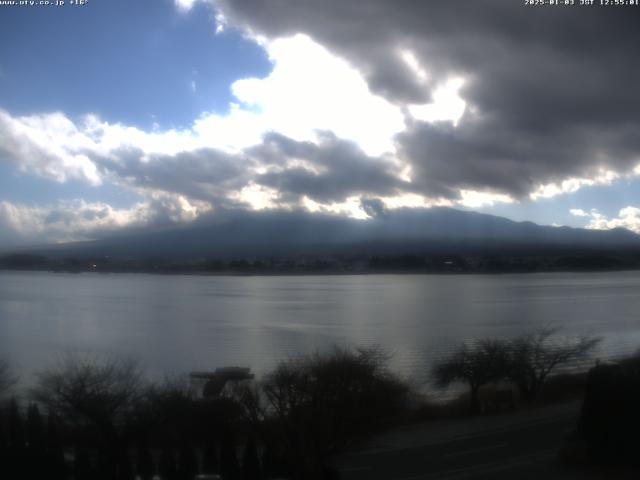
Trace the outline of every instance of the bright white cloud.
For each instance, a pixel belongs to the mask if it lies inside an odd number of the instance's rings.
[[[277,190],[253,183],[250,184],[238,191],[231,194],[231,199],[235,200],[241,203],[247,204],[252,210],[259,210],[279,208],[287,208],[287,205],[280,202],[280,196]]]
[[[412,51],[407,49],[400,49],[398,53],[402,59],[418,79],[420,81],[425,83],[428,78],[427,73],[423,67],[420,63],[418,59]]]
[[[617,228],[624,228],[640,234],[640,208],[631,206],[627,206],[619,211],[618,216],[613,218],[608,218],[597,210],[593,208],[586,216],[590,217],[590,221],[586,228],[592,229],[603,230]]]
[[[422,195],[410,193],[403,194],[390,197],[379,197],[384,204],[385,208],[391,209],[408,208],[428,208],[436,206],[451,207],[455,205],[453,201],[446,199],[430,199]]]
[[[539,186],[535,191],[530,194],[531,200],[537,200],[541,198],[551,198],[563,194],[577,192],[580,188],[599,185],[610,185],[616,180],[620,178],[620,174],[611,170],[605,169],[600,169],[590,177],[578,178],[569,178],[559,182]]]
[[[360,73],[343,60],[333,55],[323,47],[304,35],[299,35],[293,37],[274,40],[266,45],[267,52],[274,65],[273,71],[264,79],[251,78],[234,82],[232,92],[244,107],[242,111],[252,111],[256,121],[260,122],[263,130],[274,130],[296,140],[314,140],[316,130],[329,130],[340,138],[355,141],[368,155],[377,155],[393,150],[393,136],[404,129],[404,120],[400,109],[381,97],[372,94]]]
[[[321,213],[336,214],[358,219],[367,219],[369,217],[362,207],[362,202],[360,197],[354,196],[348,198],[343,202],[335,202],[328,204],[321,204],[305,196],[302,201],[302,206],[308,211],[314,213]]]
[[[571,215],[579,217],[587,217],[591,215],[587,212],[581,209],[570,209],[570,211],[569,211]]]
[[[87,202],[83,200],[61,201],[49,206],[35,206],[13,203],[6,201],[0,202],[0,227],[9,237],[22,242],[64,242],[94,239],[104,233],[127,228],[144,227],[156,224],[181,223],[192,221],[212,207],[204,202],[193,202],[180,195],[155,194],[148,200],[137,203],[127,208],[116,208],[104,202]]]
[[[452,122],[455,127],[464,114],[466,107],[466,102],[460,97],[459,92],[465,81],[460,78],[454,78],[449,80],[443,85],[435,89],[433,95],[433,102],[429,104],[418,105],[414,104],[408,106],[408,110],[414,119],[432,123],[445,121]]]
[[[513,203],[514,199],[507,195],[488,192],[482,192],[470,190],[460,190],[461,201],[457,202],[461,205],[472,208],[476,208],[486,206],[491,206],[497,203]]]
[[[1,157],[17,163],[19,168],[23,171],[61,182],[72,180],[81,180],[93,185],[101,184],[101,179],[95,164],[90,160],[84,150],[93,142],[82,132],[63,113],[56,113],[19,117],[15,118],[0,109],[0,153]]]
[[[90,203],[80,200],[60,202],[53,206],[30,206],[19,204],[14,204],[6,201],[0,202],[0,224],[14,232],[18,236],[27,241],[38,239],[43,239],[56,242],[86,239],[88,234],[94,234],[99,231],[112,230],[130,226],[147,224],[150,218],[150,211],[147,205],[141,203],[135,205],[128,209],[116,209],[105,203],[100,202]]]

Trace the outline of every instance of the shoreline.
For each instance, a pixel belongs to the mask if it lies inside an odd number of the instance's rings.
[[[577,274],[582,273],[586,274],[634,272],[640,272],[640,267],[635,266],[627,268],[603,269],[568,269],[516,270],[492,271],[487,270],[445,271],[410,271],[400,270],[378,271],[325,271],[321,272],[305,271],[259,272],[227,271],[217,272],[213,271],[165,270],[100,270],[96,269],[70,270],[59,270],[43,268],[10,268],[0,267],[0,272],[35,273],[70,274],[91,274],[114,275],[125,274],[171,276],[229,277],[309,277],[338,276],[342,277],[351,276],[381,276],[385,275],[404,276],[463,276],[480,275],[484,276],[517,275],[552,274],[570,273]]]

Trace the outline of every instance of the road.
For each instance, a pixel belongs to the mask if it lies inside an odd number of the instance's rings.
[[[568,471],[558,464],[555,459],[567,436],[575,427],[579,409],[579,404],[569,404],[533,412],[517,413],[498,417],[427,423],[404,431],[391,432],[381,436],[359,451],[348,454],[335,460],[343,480],[452,480],[472,478],[477,479],[522,479],[585,478],[585,472]]]

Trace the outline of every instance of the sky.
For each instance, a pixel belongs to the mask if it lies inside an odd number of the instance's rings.
[[[419,2],[411,0],[91,0],[58,5],[0,2],[0,247],[94,239],[111,235],[166,228],[248,211],[303,211],[367,219],[393,209],[448,206],[545,224],[604,229],[623,227],[640,233],[640,63],[637,58],[639,6],[530,6],[511,0],[475,0]]]

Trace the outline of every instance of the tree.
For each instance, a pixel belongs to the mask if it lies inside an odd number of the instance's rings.
[[[94,473],[92,468],[90,456],[89,451],[85,448],[77,448],[75,454],[73,467],[74,473],[74,478],[77,480],[91,480]]]
[[[262,385],[267,418],[277,427],[286,452],[298,478],[321,478],[327,456],[345,447],[355,438],[368,432],[386,418],[393,416],[404,404],[408,387],[386,370],[387,355],[379,349],[359,349],[336,348],[328,353],[297,357],[279,364],[274,371],[267,375]]]
[[[9,444],[14,448],[24,448],[26,444],[25,432],[24,429],[24,422],[20,408],[16,399],[12,398],[9,404],[8,415],[9,437]]]
[[[219,473],[219,465],[217,443],[214,438],[208,438],[204,448],[203,457],[203,463],[204,473],[210,474],[214,474]]]
[[[276,448],[271,441],[264,446],[262,457],[262,474],[265,479],[277,478],[278,477],[285,476],[286,470],[283,460],[283,455]]]
[[[548,376],[560,365],[583,359],[589,355],[603,339],[598,337],[586,336],[573,340],[560,341],[555,337],[559,329],[546,326],[517,337],[510,342],[509,347],[508,376],[516,385],[522,398],[529,403],[538,399]]]
[[[243,480],[260,480],[261,477],[260,472],[260,463],[258,455],[256,443],[254,438],[251,435],[248,439],[244,449],[242,465],[243,473]]]
[[[47,407],[60,418],[70,419],[80,422],[90,422],[102,429],[105,434],[112,434],[123,421],[141,395],[143,383],[142,375],[135,362],[117,359],[100,360],[72,355],[64,357],[54,368],[38,374],[36,385],[31,391],[33,398]]]
[[[507,371],[508,351],[507,344],[503,341],[495,339],[481,339],[469,345],[463,343],[450,357],[438,362],[433,369],[432,373],[438,386],[445,387],[456,381],[468,383],[470,390],[470,410],[475,413],[480,411],[479,388],[490,382],[495,381],[505,376]]]
[[[118,477],[123,478],[129,465],[125,460],[124,450],[126,446],[121,437],[124,425],[143,389],[142,375],[136,364],[131,361],[116,359],[107,359],[101,360],[73,355],[67,355],[57,365],[37,375],[37,382],[31,393],[34,399],[44,405],[59,418],[81,425],[90,425],[96,429],[104,443],[101,453],[109,467],[120,473]]]
[[[137,451],[136,468],[137,476],[142,480],[151,480],[154,475],[154,464],[152,454],[147,444],[142,442],[138,447]]]
[[[31,473],[29,467],[30,462],[27,456],[26,442],[24,430],[24,422],[20,408],[16,399],[12,398],[8,406],[7,414],[8,440],[6,447],[6,463],[3,467],[3,472],[9,478],[17,478],[27,472]]]
[[[11,369],[9,363],[5,360],[0,360],[0,398],[6,394],[17,382],[17,378],[12,374]]]
[[[229,427],[225,427],[222,433],[220,456],[220,471],[224,479],[237,480],[240,478],[240,470],[236,450],[236,446],[235,437]]]
[[[64,480],[66,477],[66,469],[63,446],[58,432],[57,421],[52,413],[48,413],[45,431],[45,444],[47,455],[47,466],[48,478],[55,480]]]
[[[44,424],[37,404],[30,404],[27,411],[26,434],[27,443],[26,455],[28,463],[26,471],[30,474],[32,478],[40,478],[49,474],[47,470],[49,466],[47,463],[48,459],[45,448]]]
[[[198,472],[198,461],[195,450],[189,442],[185,440],[182,444],[179,451],[178,466],[178,478],[181,480],[192,480]]]
[[[30,448],[38,450],[43,450],[45,445],[44,430],[44,424],[37,404],[30,404],[27,413],[27,426],[26,430],[27,436],[27,441]]]
[[[181,378],[165,378],[163,382],[145,385],[140,394],[135,400],[130,417],[129,426],[131,432],[140,439],[156,438],[172,444],[178,443],[182,438],[193,436],[194,413],[196,409],[195,401],[186,381]]]
[[[178,474],[174,455],[173,451],[169,448],[164,448],[161,453],[159,464],[159,473],[162,480],[178,480]]]

